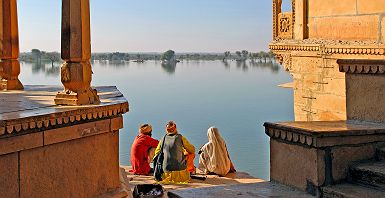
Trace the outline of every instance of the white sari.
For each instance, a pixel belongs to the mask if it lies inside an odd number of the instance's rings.
[[[209,142],[204,145],[200,150],[201,150],[199,161],[199,168],[206,173],[214,173],[221,176],[225,176],[230,171],[231,161],[228,155],[228,150],[227,152],[226,144],[222,137],[221,137],[217,128],[212,127],[209,128],[207,133]]]

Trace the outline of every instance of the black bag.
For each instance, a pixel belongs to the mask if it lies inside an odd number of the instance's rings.
[[[163,150],[166,134],[163,139],[162,145],[160,149],[160,151],[154,159],[153,166],[154,164],[154,177],[156,181],[162,181],[162,174],[164,173],[163,166],[164,155]]]

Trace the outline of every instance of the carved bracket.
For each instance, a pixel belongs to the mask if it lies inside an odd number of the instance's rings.
[[[292,68],[292,58],[290,54],[275,54],[275,57],[278,62],[283,66],[286,71],[290,71]]]

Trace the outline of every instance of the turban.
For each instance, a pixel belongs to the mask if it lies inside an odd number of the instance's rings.
[[[151,133],[152,131],[152,126],[149,124],[144,124],[142,125],[141,125],[139,129],[140,133],[147,134]]]

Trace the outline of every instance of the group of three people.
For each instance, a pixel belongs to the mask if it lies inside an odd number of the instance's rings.
[[[157,155],[162,151],[164,156],[162,165],[163,165],[162,183],[186,183],[190,181],[190,175],[195,173],[194,158],[195,160],[195,147],[183,136],[178,131],[175,122],[171,121],[166,124],[166,135],[159,141],[151,137],[152,135],[152,126],[149,124],[142,124],[139,129],[139,134],[134,141],[131,150],[131,157],[132,173],[139,175],[149,175],[152,171],[150,164]],[[236,172],[230,159],[225,142],[219,133],[218,129],[214,127],[209,128],[207,133],[209,141],[199,150],[199,169],[203,171],[206,174],[216,174],[222,176],[224,176],[230,172]]]

